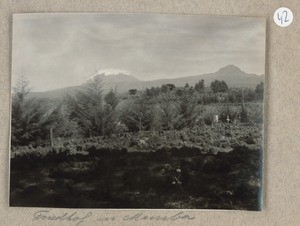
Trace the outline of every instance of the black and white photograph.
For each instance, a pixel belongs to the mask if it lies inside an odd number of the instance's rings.
[[[258,211],[262,209],[263,189],[264,107],[266,18],[200,15],[148,14],[50,13],[13,14],[12,43],[10,143],[9,204],[13,207],[91,208],[108,209],[213,209]]]

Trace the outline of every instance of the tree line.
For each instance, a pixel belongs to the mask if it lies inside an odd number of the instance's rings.
[[[242,108],[241,111],[245,111],[243,103],[249,101],[255,101],[262,100],[263,96],[263,82],[254,89],[229,88],[226,82],[216,80],[211,83],[209,87],[205,87],[205,83],[202,79],[192,87],[187,83],[182,87],[177,87],[173,84],[164,84],[160,87],[152,87],[142,91],[134,89],[129,90],[127,94],[120,94],[115,90],[111,89],[108,93],[104,93],[102,82],[99,78],[95,77],[94,80],[86,84],[73,96],[69,95],[65,96],[58,104],[49,99],[30,98],[28,95],[30,93],[29,82],[22,76],[15,87],[12,99],[11,138],[12,146],[19,145],[27,145],[33,142],[39,142],[43,145],[48,140],[50,128],[55,137],[84,137],[103,136],[126,132],[169,130],[180,130],[184,128],[190,128],[194,126],[198,123],[205,123],[203,116],[205,109],[205,105],[209,105],[213,103],[241,103]]]

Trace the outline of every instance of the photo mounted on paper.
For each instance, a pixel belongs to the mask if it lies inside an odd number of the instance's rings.
[[[220,209],[261,210],[262,194],[263,118],[265,67],[265,18],[146,14],[15,14],[13,18],[11,120],[10,171],[10,206],[33,207],[164,209]]]

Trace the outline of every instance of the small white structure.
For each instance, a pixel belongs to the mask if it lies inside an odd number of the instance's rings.
[[[219,118],[217,114],[216,116],[215,114],[213,122],[216,123],[220,122],[219,121]]]
[[[226,120],[228,124],[230,121],[230,119],[228,115],[227,116],[227,119]]]

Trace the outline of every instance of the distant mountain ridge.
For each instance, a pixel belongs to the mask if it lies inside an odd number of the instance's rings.
[[[165,79],[159,79],[150,81],[146,81],[140,80],[133,76],[123,72],[119,72],[115,74],[107,74],[102,71],[98,71],[80,86],[75,86],[42,92],[33,92],[29,94],[32,96],[37,97],[60,98],[67,94],[73,95],[78,90],[79,90],[88,83],[92,81],[95,77],[99,77],[102,80],[104,92],[106,92],[112,89],[116,89],[120,93],[126,92],[130,89],[134,89],[141,90],[155,86],[160,86],[163,84],[173,84],[176,86],[183,86],[187,83],[192,86],[196,84],[199,80],[204,79],[205,81],[205,85],[209,86],[212,81],[217,80],[223,80],[227,83],[229,87],[255,88],[259,83],[264,81],[264,75],[249,74],[243,71],[235,65],[229,65],[224,67],[213,73],[191,76],[175,78]]]

